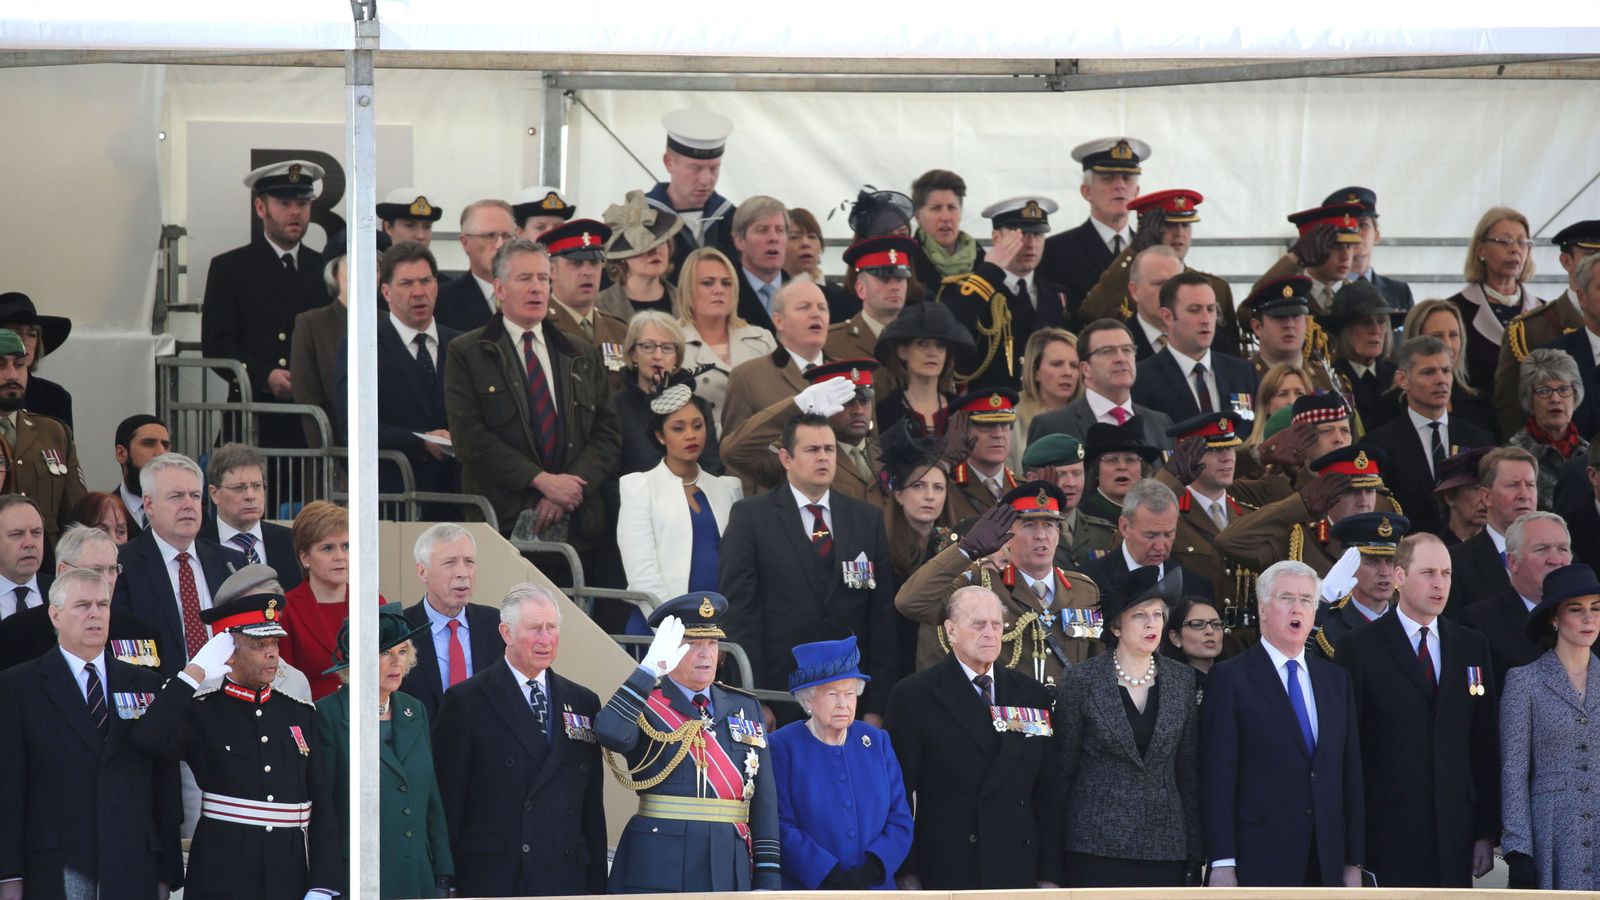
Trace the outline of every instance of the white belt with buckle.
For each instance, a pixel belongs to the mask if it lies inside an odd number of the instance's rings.
[[[201,799],[201,813],[204,817],[231,823],[264,828],[283,827],[304,828],[308,827],[312,806],[312,802],[292,803],[279,803],[226,796],[203,791]]]

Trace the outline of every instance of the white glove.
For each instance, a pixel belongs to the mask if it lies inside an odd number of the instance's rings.
[[[1357,548],[1352,547],[1347,549],[1343,555],[1331,568],[1323,580],[1321,594],[1323,602],[1332,603],[1349,593],[1357,584],[1356,573],[1361,563],[1361,556]]]
[[[654,638],[640,667],[645,670],[654,678],[660,678],[672,671],[689,651],[690,647],[682,642],[686,627],[677,616],[668,616],[658,627]]]
[[[224,631],[214,636],[189,660],[189,664],[199,667],[204,673],[203,681],[219,678],[232,671],[228,663],[235,650],[235,641],[232,632]]]
[[[809,386],[795,397],[796,406],[804,413],[813,413],[826,417],[830,417],[842,411],[854,396],[857,387],[850,380],[840,375]]]

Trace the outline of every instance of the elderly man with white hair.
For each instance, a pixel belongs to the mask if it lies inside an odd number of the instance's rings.
[[[464,896],[562,895],[604,893],[606,873],[606,829],[602,799],[602,767],[593,722],[601,706],[595,693],[553,671],[561,636],[562,609],[552,591],[531,583],[514,584],[500,604],[498,634],[504,645],[504,660],[488,664],[446,694],[434,728],[434,760],[455,866],[457,892]]]
[[[504,643],[497,634],[499,618],[494,607],[473,602],[476,574],[476,543],[470,531],[459,524],[444,522],[429,527],[414,542],[413,553],[418,577],[426,587],[423,599],[405,609],[405,616],[414,626],[428,625],[428,634],[417,636],[418,664],[404,679],[401,690],[423,702],[431,720],[437,721],[443,696],[448,689],[498,661],[504,654]]]
[[[1201,770],[1207,774],[1201,789],[1201,810],[1212,886],[1361,886],[1365,849],[1364,794],[1355,702],[1350,676],[1344,669],[1306,653],[1320,595],[1320,580],[1313,568],[1299,561],[1283,560],[1265,569],[1257,580],[1261,641],[1243,653],[1211,668],[1201,718]]]

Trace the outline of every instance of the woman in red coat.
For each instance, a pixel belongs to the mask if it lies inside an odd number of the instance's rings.
[[[292,533],[293,546],[305,576],[302,583],[285,595],[289,636],[280,643],[280,652],[283,659],[306,674],[310,682],[313,700],[319,700],[337,690],[341,684],[337,676],[324,673],[333,663],[339,628],[348,616],[349,550],[347,510],[328,501],[315,501],[305,506],[294,521]]]

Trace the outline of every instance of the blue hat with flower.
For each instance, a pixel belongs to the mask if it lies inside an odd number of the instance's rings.
[[[860,653],[854,635],[839,640],[815,642],[794,646],[791,651],[796,663],[796,668],[789,678],[789,688],[791,692],[847,678],[858,678],[868,682],[872,679],[860,671]]]

